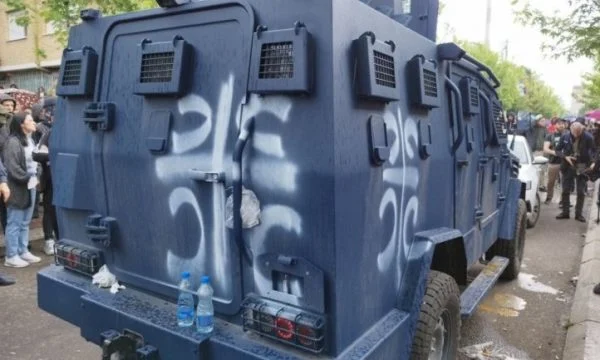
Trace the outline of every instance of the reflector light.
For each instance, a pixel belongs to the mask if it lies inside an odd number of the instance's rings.
[[[96,250],[90,249],[70,243],[61,240],[55,244],[55,263],[71,270],[87,275],[92,275],[98,272],[103,263],[102,258],[102,253]]]
[[[325,317],[308,311],[255,296],[250,296],[242,304],[243,309],[242,314],[243,326],[245,331],[251,331],[265,337],[315,353],[319,353],[323,351],[325,342],[324,339],[325,330],[324,332]]]

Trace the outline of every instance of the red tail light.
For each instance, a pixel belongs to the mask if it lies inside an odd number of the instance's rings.
[[[325,320],[324,316],[315,314],[304,310],[286,305],[270,300],[254,297],[248,297],[242,305],[244,309],[242,313],[243,326],[245,331],[252,331],[261,335],[295,347],[315,353],[319,353],[323,351],[325,343],[324,330]]]
[[[62,240],[55,244],[55,263],[71,270],[88,275],[92,275],[98,272],[103,263],[102,258],[102,254],[100,251],[81,246],[75,243],[72,243]]]

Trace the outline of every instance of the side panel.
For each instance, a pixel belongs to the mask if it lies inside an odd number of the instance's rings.
[[[413,297],[416,290],[404,282],[410,249],[419,230],[453,226],[454,181],[452,171],[450,124],[445,103],[439,108],[427,111],[409,106],[406,63],[417,55],[423,55],[425,59],[436,59],[436,45],[362,3],[350,1],[336,0],[334,4],[334,67],[333,79],[336,89],[334,102],[336,169],[336,201],[335,205],[337,272],[336,293],[336,349],[344,349],[392,309],[397,308],[401,291]],[[396,90],[400,100],[386,103],[368,98],[360,98],[356,96],[357,71],[351,42],[370,30],[379,42],[392,41],[395,45],[394,57],[398,66],[399,86]],[[377,166],[370,160],[369,121],[370,116],[380,116],[386,122],[390,155],[383,165]],[[400,359],[411,346],[410,328],[416,319],[419,309],[401,309],[410,312],[410,319],[402,329],[406,341],[397,344],[397,355]],[[429,156],[422,156],[422,146],[429,143]],[[444,98],[443,82],[438,82],[439,98]],[[441,68],[438,68],[438,79],[442,78]],[[431,126],[431,138],[426,132]]]

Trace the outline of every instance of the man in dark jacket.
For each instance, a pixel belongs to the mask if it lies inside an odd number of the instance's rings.
[[[561,166],[561,172],[563,177],[562,196],[562,212],[557,217],[557,219],[568,219],[570,216],[570,189],[573,188],[573,184],[576,183],[576,190],[577,196],[575,208],[575,219],[581,222],[587,221],[582,214],[587,184],[587,178],[586,173],[590,171],[594,166],[593,162],[595,153],[594,140],[590,133],[585,131],[585,126],[578,122],[574,122],[571,126],[569,132],[562,136],[561,140],[557,145],[555,151],[556,156],[562,159]]]

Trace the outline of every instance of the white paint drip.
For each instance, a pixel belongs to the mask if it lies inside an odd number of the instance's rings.
[[[400,288],[402,260],[407,254],[410,248],[412,229],[417,224],[418,214],[418,198],[414,195],[406,200],[406,189],[417,190],[419,180],[418,169],[407,162],[413,159],[417,151],[418,141],[418,130],[415,122],[411,117],[403,121],[401,111],[398,107],[396,115],[392,110],[387,110],[384,115],[384,119],[388,128],[394,135],[390,148],[389,167],[383,171],[383,181],[393,187],[387,187],[380,203],[380,218],[383,219],[384,209],[390,204],[394,204],[394,230],[391,237],[383,251],[379,253],[377,260],[378,270],[382,273],[390,271],[394,263],[396,289]],[[389,191],[397,186],[401,191],[399,200],[395,191]],[[397,229],[402,229],[401,234]]]
[[[535,280],[537,276],[530,274],[520,273],[518,277],[518,283],[520,287],[526,290],[539,293],[547,293],[555,295],[559,293],[559,290],[556,289]]]
[[[172,154],[158,158],[155,163],[156,178],[167,184],[177,181],[188,180],[190,170],[231,172],[234,180],[242,178],[237,166],[231,159],[231,149],[226,149],[233,109],[234,85],[234,76],[230,75],[221,87],[215,109],[202,97],[194,94],[181,99],[178,103],[178,109],[181,115],[192,113],[205,116],[206,120],[195,129],[183,133],[172,132]],[[179,277],[181,271],[185,270],[199,274],[210,274],[214,277],[215,297],[225,302],[232,297],[231,254],[230,244],[225,225],[225,191],[222,184],[212,184],[213,195],[210,209],[203,209],[212,213],[211,236],[207,237],[207,229],[204,225],[203,214],[193,191],[185,187],[179,187],[173,190],[169,199],[171,214],[174,218],[180,207],[188,203],[193,207],[200,225],[200,235],[198,252],[190,258],[177,256],[170,250],[167,254],[167,270],[170,278],[175,282]],[[286,159],[282,137],[276,133],[267,133],[255,132],[253,138],[253,145],[257,152],[268,157],[258,156],[249,163],[253,182],[259,186],[292,195],[297,189],[296,179],[298,172],[298,166]],[[277,226],[300,237],[302,230],[302,219],[294,209],[284,205],[267,205],[262,215],[262,224],[246,237],[251,240],[256,257],[263,252],[269,230]],[[238,129],[250,119],[262,113],[270,114],[283,123],[287,122],[293,103],[288,97],[274,96],[263,98],[253,94],[244,106],[241,101],[236,110],[236,117],[233,122]],[[257,288],[264,292],[271,289],[271,281],[255,270],[254,275]],[[204,153],[185,154],[201,146],[212,137],[213,149]],[[238,137],[245,140],[248,136],[248,132],[244,129]]]
[[[204,236],[204,225],[201,212],[197,201],[192,191],[187,188],[180,187],[173,190],[169,198],[170,214],[175,217],[180,208],[187,204],[191,205],[194,210],[199,222],[200,231],[199,246],[198,251],[193,258],[182,258],[176,255],[169,249],[167,253],[167,268],[170,279],[179,279],[181,271],[189,271],[193,274],[204,274],[206,269],[203,268],[204,261],[206,249],[205,250],[206,242]]]
[[[269,191],[276,192],[294,193],[297,188],[297,181],[298,167],[292,163],[286,161],[272,160],[261,158],[251,162],[250,167],[252,180],[269,187]]]
[[[388,188],[384,194],[379,209],[379,216],[381,220],[383,220],[386,208],[391,205],[393,213],[394,224],[390,240],[384,250],[378,255],[377,262],[379,271],[383,272],[391,266],[396,249],[394,248],[398,245],[395,239],[397,239],[398,225],[398,208],[396,194],[393,188]]]
[[[282,159],[285,158],[285,153],[283,149],[282,140],[279,135],[260,133],[254,133],[253,141],[253,145],[256,150],[268,155]]]
[[[179,100],[178,107],[180,114],[183,115],[190,113],[196,113],[204,115],[207,118],[201,126],[194,130],[183,133],[173,132],[172,137],[173,154],[180,154],[191,150],[203,144],[208,138],[210,134],[212,126],[212,111],[207,101],[198,95],[191,94]]]

